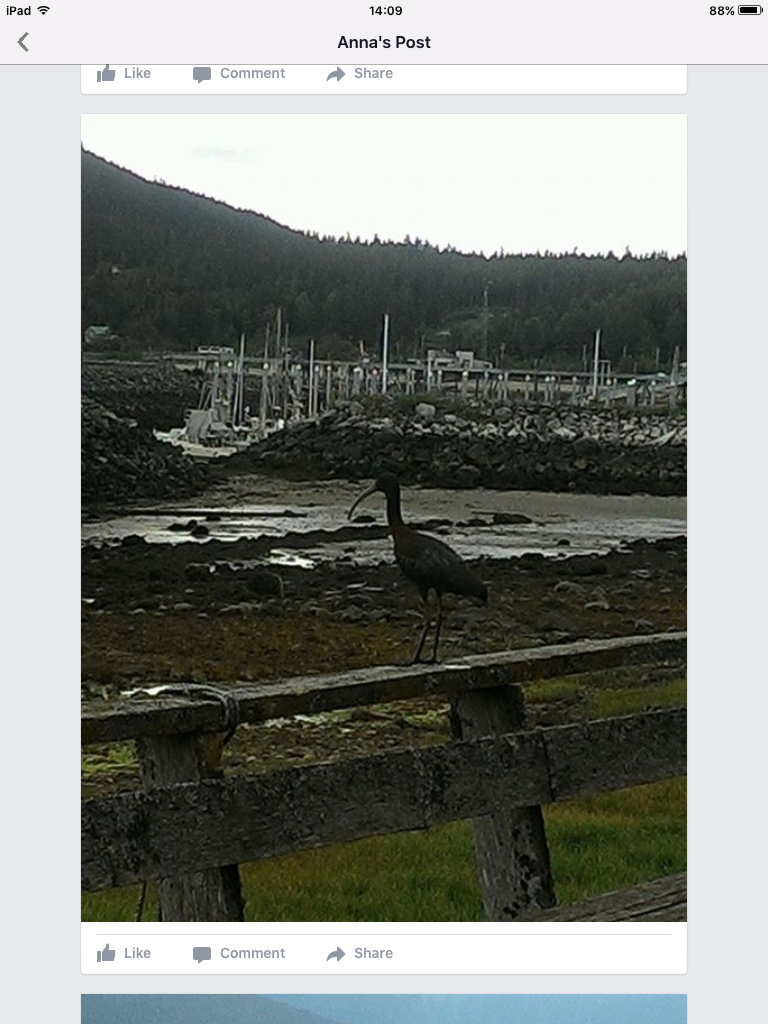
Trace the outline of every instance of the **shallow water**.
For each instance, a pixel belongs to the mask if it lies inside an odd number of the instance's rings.
[[[650,540],[686,534],[686,499],[678,497],[628,496],[601,496],[559,493],[406,488],[403,495],[405,520],[446,519],[453,525],[432,529],[439,537],[444,531],[459,554],[475,557],[506,558],[535,551],[553,557],[605,551],[641,537]],[[203,496],[197,504],[166,503],[110,515],[82,525],[83,543],[109,543],[135,533],[152,543],[190,542],[190,532],[174,530],[170,526],[195,520],[207,526],[209,538],[222,541],[275,537],[275,547],[266,561],[310,567],[320,561],[340,559],[358,564],[375,564],[390,557],[390,539],[335,540],[331,533],[348,525],[347,510],[363,487],[345,482],[299,483],[245,476]],[[288,533],[326,532],[316,545],[296,551],[280,542]],[[374,517],[375,525],[386,525],[382,497],[374,494],[357,512]],[[518,513],[528,516],[532,523],[494,525],[491,518],[495,512]]]

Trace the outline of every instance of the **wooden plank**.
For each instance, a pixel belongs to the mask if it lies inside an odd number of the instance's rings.
[[[238,864],[202,868],[192,872],[159,877],[157,886],[160,921],[244,921],[244,909]],[[157,736],[138,740],[137,748],[145,790],[149,793],[179,784],[223,777],[220,765],[222,749],[220,737],[209,735],[197,737],[191,733],[178,736]]]
[[[640,776],[647,782],[684,775],[686,771],[686,709],[680,708],[656,714],[654,728],[648,731],[646,715],[636,715],[600,720],[543,731],[550,765],[550,781],[554,800],[563,800],[580,793],[619,789],[633,785]]]
[[[637,637],[623,637],[477,655],[434,666],[380,666],[336,674],[308,676],[244,687],[221,684],[237,705],[239,722],[257,722],[299,714],[306,714],[422,696],[441,696],[450,698],[463,691],[521,683],[629,665],[683,661],[686,653],[686,632]],[[203,731],[218,732],[224,728],[226,712],[221,702],[196,696],[192,688],[189,697],[133,699],[111,703],[92,702],[82,705],[82,744],[110,742],[143,736]]]
[[[268,774],[177,785],[147,793],[133,793],[85,801],[82,810],[82,886],[86,892],[154,877],[173,875],[381,834],[425,829],[439,823],[494,814],[500,806],[511,810],[604,789],[611,783],[607,765],[612,765],[617,785],[634,785],[677,774],[680,769],[678,752],[685,735],[685,713],[673,710],[652,712],[578,726],[558,727],[282,770]],[[577,734],[560,743],[558,733],[574,730],[593,736],[599,723],[601,750],[579,741]],[[588,763],[577,772],[561,761],[577,748]],[[653,739],[661,731],[675,750],[670,757]],[[638,759],[625,741],[627,736],[650,752]],[[558,792],[552,787],[550,778],[571,780]]]
[[[533,908],[544,909],[554,906],[556,899],[541,805],[512,809],[503,802],[494,814],[474,819],[472,825],[479,883],[483,898],[486,921],[511,921]],[[454,735],[459,739],[473,739],[515,732],[526,727],[525,703],[521,687],[504,687],[463,692],[454,699],[452,717]]]
[[[614,892],[568,906],[524,916],[523,921],[545,921],[572,922],[589,921],[609,922],[654,921],[667,922],[687,920],[687,873],[681,873],[627,889]]]

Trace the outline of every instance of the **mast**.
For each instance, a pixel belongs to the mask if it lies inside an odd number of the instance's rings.
[[[307,417],[310,418],[314,415],[315,362],[314,358],[315,342],[313,337],[309,343],[309,367]]]
[[[269,358],[268,354],[269,346],[269,336],[270,328],[268,323],[265,328],[265,338],[264,355],[262,367],[260,413],[260,428],[263,433],[266,423],[268,407],[268,389],[269,367]]]
[[[245,343],[245,333],[242,331],[240,341],[240,351],[239,355],[233,407],[233,421],[234,425],[238,425],[242,422],[244,405],[244,365]]]
[[[597,399],[598,389],[599,359],[600,351],[601,329],[596,329],[595,340],[594,363],[593,372],[592,395],[593,399]]]
[[[389,322],[390,318],[388,313],[385,313],[383,323],[383,342],[382,365],[382,394],[387,394],[388,376],[388,357],[389,335]]]

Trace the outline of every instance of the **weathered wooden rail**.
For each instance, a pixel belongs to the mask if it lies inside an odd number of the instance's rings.
[[[472,657],[437,666],[379,667],[341,674],[300,678],[256,686],[227,688],[225,700],[190,694],[85,705],[82,720],[83,744],[135,739],[142,770],[143,790],[84,801],[82,816],[82,886],[85,892],[157,878],[163,920],[242,920],[243,911],[238,864],[267,856],[472,818],[480,884],[488,920],[502,921],[552,910],[555,900],[541,806],[554,802],[685,774],[685,710],[663,710],[544,729],[526,730],[522,685],[532,681],[640,664],[679,663],[685,658],[685,633],[575,643]],[[452,701],[453,743],[372,755],[225,779],[220,764],[221,734],[237,722],[250,722],[437,694]]]

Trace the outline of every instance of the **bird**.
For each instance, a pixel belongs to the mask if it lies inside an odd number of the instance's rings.
[[[487,604],[488,588],[454,550],[442,541],[407,526],[402,519],[400,485],[396,476],[390,472],[383,472],[354,502],[348,513],[348,520],[352,519],[356,509],[367,498],[378,491],[385,494],[388,524],[393,537],[395,560],[405,576],[418,587],[424,606],[424,623],[418,646],[410,664],[422,662],[422,653],[431,623],[428,613],[428,593],[434,589],[437,599],[437,619],[431,657],[424,662],[433,665],[436,661],[443,615],[442,602],[443,594],[450,593],[471,598],[476,602]]]

